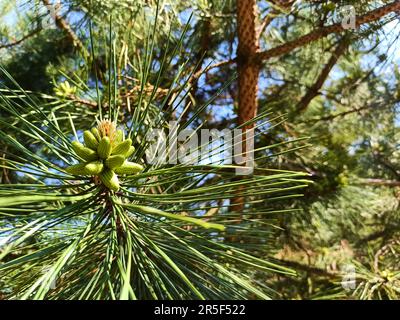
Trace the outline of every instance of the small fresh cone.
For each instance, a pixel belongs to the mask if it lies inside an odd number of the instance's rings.
[[[93,150],[84,146],[84,145],[77,141],[73,141],[72,144],[72,146],[77,155],[88,161],[90,161],[94,160],[98,158],[97,153]]]
[[[97,148],[97,152],[98,156],[102,159],[106,159],[110,156],[111,152],[111,145],[109,137],[105,136],[100,140],[98,147]]]
[[[87,173],[87,174],[92,175],[96,175],[100,173],[103,169],[104,165],[103,165],[102,161],[94,161],[86,164],[84,168]]]
[[[86,163],[78,163],[80,164],[73,165],[66,168],[65,171],[70,174],[75,175],[85,175],[87,174],[85,168]]]
[[[109,157],[108,157],[105,162],[106,166],[111,169],[114,169],[121,166],[124,162],[125,161],[125,157],[121,155],[114,155]]]
[[[126,139],[126,140],[120,143],[113,148],[112,153],[112,154],[119,155],[125,155],[129,150],[131,146],[132,142],[132,140],[130,139]]]
[[[99,143],[91,131],[87,130],[85,131],[84,132],[84,140],[87,147],[95,151],[96,151]]]
[[[97,128],[95,128],[95,127],[91,129],[91,131],[94,136],[97,140],[98,141],[102,140],[101,139],[100,134]]]
[[[120,186],[119,185],[119,181],[117,175],[110,169],[105,169],[99,176],[103,184],[109,189],[113,191],[118,191]]]
[[[123,130],[117,130],[116,135],[115,143],[118,144],[122,142],[123,140],[124,142],[124,134]]]
[[[125,158],[128,158],[134,153],[135,149],[133,146],[131,146],[128,151],[125,155]]]
[[[142,171],[143,170],[143,166],[139,164],[127,161],[125,161],[121,166],[115,169],[115,172],[118,174],[123,174],[132,175]]]

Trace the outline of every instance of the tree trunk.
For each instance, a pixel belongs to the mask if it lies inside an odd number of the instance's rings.
[[[258,13],[256,0],[237,0],[237,26],[238,40],[237,59],[238,81],[238,125],[242,125],[256,116],[258,104],[257,96],[258,90],[258,82],[260,67],[256,59],[254,58],[259,50]],[[242,188],[238,188],[238,197],[233,198],[231,202],[232,210],[237,211],[242,211],[244,207],[244,198],[239,195],[243,192]],[[254,127],[254,123],[243,126],[243,131]],[[246,157],[245,151],[247,146],[243,140],[242,146],[244,153],[244,157]]]
[[[257,20],[258,16],[256,0],[237,0],[237,24],[238,40],[237,59],[238,81],[238,88],[239,92],[238,99],[238,120],[240,125],[253,118],[254,118],[257,112],[257,93],[258,89],[259,65],[254,58],[259,50],[259,36],[257,30]],[[252,127],[254,125],[247,125],[246,128]]]

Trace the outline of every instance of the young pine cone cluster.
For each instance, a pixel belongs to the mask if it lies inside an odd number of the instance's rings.
[[[84,162],[66,168],[67,172],[74,175],[81,175],[98,176],[101,181],[109,190],[118,191],[120,187],[119,182],[118,175],[129,175],[136,174],[144,169],[141,165],[127,160],[133,153],[135,149],[132,145],[132,139],[124,139],[124,134],[122,130],[117,130],[115,125],[112,121],[104,120],[99,123],[98,128],[93,128],[84,132],[84,144],[77,141],[72,141],[72,146],[77,155],[84,159]]]

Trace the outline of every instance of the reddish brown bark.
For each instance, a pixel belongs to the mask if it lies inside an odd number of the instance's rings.
[[[240,125],[253,118],[257,112],[257,96],[259,71],[260,67],[254,58],[259,50],[259,36],[257,27],[258,13],[256,0],[237,0],[237,23],[238,41],[237,58],[238,80],[238,120]],[[252,127],[249,125],[245,127]]]
[[[237,0],[237,27],[238,39],[237,60],[238,82],[238,125],[242,125],[255,117],[257,113],[258,103],[257,95],[258,91],[258,82],[260,67],[255,57],[259,50],[258,11],[256,0]],[[231,200],[232,211],[243,211],[245,198],[240,195],[244,192],[243,187],[239,187],[236,192],[237,196]],[[242,144],[244,157],[246,157],[246,144],[244,140]],[[246,129],[252,128],[255,124],[248,124],[243,127],[244,133]]]

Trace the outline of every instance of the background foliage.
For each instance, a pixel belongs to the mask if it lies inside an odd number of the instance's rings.
[[[48,11],[56,3],[44,1],[1,1],[0,54],[1,59],[0,138],[0,239],[9,241],[0,248],[0,296],[4,298],[174,298],[258,298],[313,299],[347,298],[354,299],[397,299],[399,290],[398,276],[400,155],[398,113],[400,93],[398,12],[392,11],[353,30],[331,33],[261,62],[258,82],[258,118],[251,121],[259,129],[256,175],[239,180],[223,166],[173,166],[146,165],[144,135],[151,127],[164,126],[170,120],[179,120],[183,128],[235,128],[242,108],[236,75],[243,61],[236,59],[238,46],[236,1],[221,0],[161,1],[136,1],[64,0],[52,16]],[[147,167],[143,174],[125,181],[122,194],[110,195],[92,182],[68,176],[62,169],[75,161],[69,142],[94,125],[100,111],[104,116],[112,115],[136,143],[135,159]],[[256,1],[260,51],[268,51],[340,21],[340,7],[353,4],[359,17],[394,1]],[[225,225],[228,231],[217,231],[141,210],[137,205],[150,207],[177,215]],[[343,273],[349,264],[356,269],[356,286],[350,291],[341,286]],[[245,206],[238,210],[230,200],[243,197]],[[66,81],[71,85],[71,91],[62,88]],[[307,183],[310,178],[314,183],[302,190]]]

